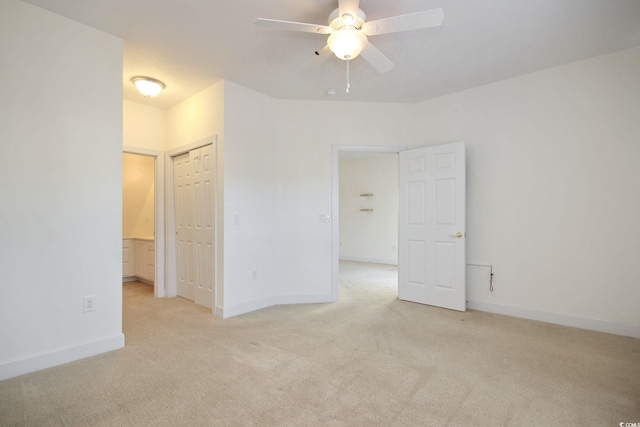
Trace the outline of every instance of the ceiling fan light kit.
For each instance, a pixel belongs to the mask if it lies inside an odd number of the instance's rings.
[[[350,60],[356,58],[367,45],[368,40],[365,34],[355,29],[345,29],[343,30],[334,32],[329,37],[327,43],[331,51],[339,58],[343,60]]]

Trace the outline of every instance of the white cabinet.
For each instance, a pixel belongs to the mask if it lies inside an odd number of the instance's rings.
[[[153,241],[150,242],[145,242],[147,243],[144,261],[145,267],[145,278],[153,283],[155,279],[155,245]]]
[[[155,276],[155,246],[153,241],[140,240],[136,239],[135,242],[135,276],[144,281],[154,282]]]
[[[136,258],[135,267],[135,277],[146,279],[146,255],[147,245],[145,241],[135,240],[135,260]]]
[[[154,283],[155,278],[155,242],[153,241],[138,239],[123,239],[123,278],[131,277],[135,277],[142,281]]]
[[[122,239],[122,277],[124,278],[131,277],[135,275],[135,265],[134,246],[133,239]]]

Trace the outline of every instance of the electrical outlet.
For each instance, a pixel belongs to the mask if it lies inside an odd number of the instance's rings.
[[[253,270],[252,273],[252,280],[255,281],[257,280],[257,270]]]
[[[84,296],[83,301],[83,312],[88,312],[97,310],[96,309],[96,297],[95,295],[93,296]]]

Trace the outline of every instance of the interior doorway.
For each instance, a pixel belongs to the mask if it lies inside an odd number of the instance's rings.
[[[398,236],[398,168],[398,153],[403,147],[383,147],[333,146],[332,205],[332,298],[337,301],[339,297],[340,275],[341,266],[352,271],[357,266],[359,272],[369,269],[373,275],[383,266],[388,266],[393,270],[397,270]],[[397,280],[394,288],[397,296]]]
[[[123,281],[127,278],[140,279],[154,286],[154,297],[166,297],[164,266],[165,264],[164,251],[164,160],[162,152],[135,147],[125,146],[123,150]]]
[[[341,261],[354,261],[392,265],[398,265],[398,157],[397,153],[343,152],[339,154],[339,248]]]

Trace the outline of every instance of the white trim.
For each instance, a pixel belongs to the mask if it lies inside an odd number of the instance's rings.
[[[218,138],[217,134],[170,150],[165,153],[166,165],[166,221],[165,226],[167,239],[166,244],[166,282],[167,296],[172,297],[177,296],[176,264],[175,239],[176,232],[175,227],[175,203],[173,191],[174,186],[173,165],[173,161],[174,157],[187,153],[192,150],[209,145],[213,145],[215,156],[215,169],[214,200],[215,206],[213,210],[213,221],[214,227],[213,234],[214,249],[213,247],[214,283],[212,309],[212,314],[219,317],[223,317],[223,308],[218,305],[218,298],[220,282],[218,279],[220,266],[218,262],[219,240],[218,210],[219,210],[218,186],[220,161],[219,156]]]
[[[125,152],[129,153],[150,156],[155,157],[162,156],[164,153],[161,151],[146,148],[127,145],[123,145],[123,152]]]
[[[398,264],[397,260],[388,260],[369,258],[360,257],[344,256],[340,255],[339,258],[340,261],[350,261],[370,263],[378,264],[393,265],[397,266]]]
[[[339,244],[339,152],[365,152],[388,153],[398,153],[407,149],[406,147],[392,146],[352,146],[332,145],[332,180],[331,239],[331,299],[332,302],[338,301],[339,277],[339,259],[340,255]]]
[[[224,318],[224,309],[222,306],[216,305],[214,308],[213,314],[217,317]]]
[[[467,308],[482,311],[503,315],[521,318],[583,329],[613,334],[637,338],[640,338],[640,324],[635,324],[586,318],[562,314],[546,312],[485,302],[477,301],[467,301]]]
[[[172,149],[166,152],[168,157],[175,157],[189,152],[195,149],[201,148],[207,145],[211,145],[217,143],[217,135],[214,135],[207,137],[191,143]]]
[[[166,184],[166,206],[165,204],[166,219],[165,228],[167,237],[165,250],[166,256],[166,281],[167,297],[177,297],[176,257],[175,226],[175,217],[174,206],[175,206],[173,186],[174,182],[173,171],[173,158],[167,153],[165,153],[166,175],[165,174]]]
[[[107,352],[119,349],[124,347],[125,339],[124,334],[121,333],[115,336],[60,350],[7,363],[0,365],[0,381],[41,370],[68,363]]]
[[[123,153],[142,155],[154,157],[154,236],[155,254],[154,293],[156,298],[167,297],[167,287],[165,279],[165,220],[165,179],[164,175],[165,167],[165,157],[163,152],[144,148],[129,146],[123,146]]]

